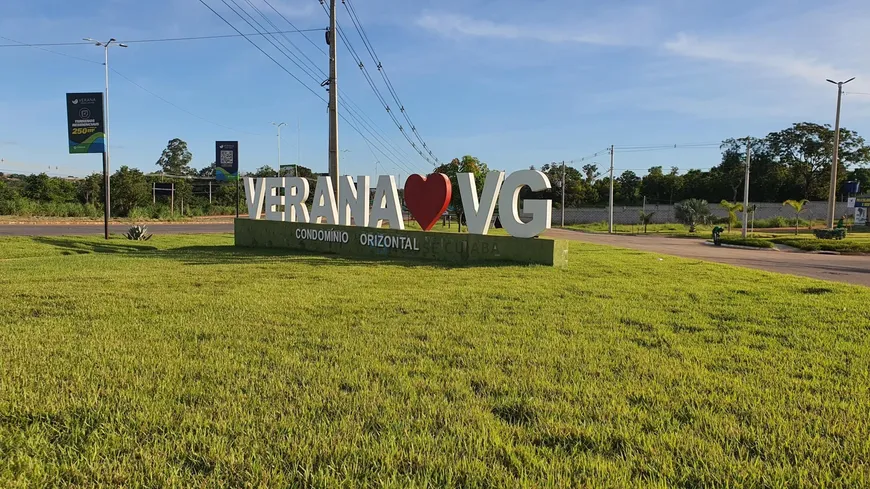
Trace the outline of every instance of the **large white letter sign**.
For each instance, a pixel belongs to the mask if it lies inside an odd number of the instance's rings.
[[[520,238],[533,238],[551,227],[551,200],[527,199],[524,203],[523,214],[531,214],[532,218],[528,223],[522,222],[518,213],[519,195],[521,188],[527,185],[533,191],[540,191],[550,189],[551,185],[546,175],[540,171],[530,170],[522,170],[513,173],[505,180],[498,200],[500,221],[506,231],[512,236]]]
[[[472,234],[484,235],[488,232],[496,203],[496,199],[504,179],[504,172],[498,171],[492,171],[487,174],[483,191],[481,196],[482,200],[479,204],[474,174],[470,173],[457,173],[457,179],[466,219],[468,232]]]
[[[369,219],[369,227],[380,228],[384,221],[388,221],[390,228],[404,230],[404,222],[401,215],[401,210],[394,176],[381,175],[378,179],[378,183],[375,192],[373,205]]]
[[[266,183],[264,178],[255,179],[253,178],[244,178],[245,190],[245,195],[250,219],[256,220],[260,218],[264,202]]]
[[[326,224],[336,225],[338,219],[334,193],[331,179],[327,176],[319,176],[316,187],[309,222],[313,224],[320,224],[322,219],[325,219]]]
[[[369,220],[369,202],[370,178],[367,176],[358,176],[357,181],[357,187],[354,188],[352,180],[350,176],[347,175],[339,178],[339,187],[338,224],[348,226],[355,224],[356,226],[367,227]]]
[[[284,220],[288,222],[298,222],[309,223],[309,215],[306,203],[309,193],[309,184],[307,179],[299,177],[285,177],[285,205]]]
[[[284,211],[280,209],[284,204],[284,197],[281,193],[281,190],[284,186],[284,178],[278,177],[265,178],[266,183],[265,214],[266,220],[277,220],[279,221],[284,219]]]

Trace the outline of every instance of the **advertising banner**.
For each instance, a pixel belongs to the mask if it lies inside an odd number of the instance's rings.
[[[216,155],[215,156],[215,176],[218,181],[224,181],[237,180],[239,171],[238,154],[238,141],[216,141],[215,146]]]
[[[94,93],[66,93],[68,126],[69,153],[73,154],[86,153],[103,153],[105,149],[105,139],[103,97],[103,93],[98,92]]]

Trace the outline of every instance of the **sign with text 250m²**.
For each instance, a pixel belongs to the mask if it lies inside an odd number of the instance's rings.
[[[69,153],[73,154],[80,153],[103,153],[105,149],[105,137],[103,99],[103,93],[98,92],[94,93],[66,93],[68,124]]]
[[[216,141],[215,146],[216,155],[215,156],[215,176],[218,181],[236,180],[238,177],[239,166],[238,159],[238,141]]]

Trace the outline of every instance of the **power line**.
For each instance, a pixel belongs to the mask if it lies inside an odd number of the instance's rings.
[[[324,31],[324,28],[310,28],[308,29],[295,29],[291,31],[280,31],[260,33],[242,34],[233,34],[185,37],[144,39],[132,40],[125,40],[119,41],[126,44],[139,43],[169,42],[199,40],[205,40],[242,37],[246,35],[249,36],[260,36],[276,34],[302,33]],[[0,48],[9,47],[44,47],[67,46],[89,45],[93,43],[82,41],[76,42],[38,43],[0,44]],[[7,38],[0,36],[0,38],[11,40]]]
[[[210,120],[200,116],[181,107],[163,97],[144,87],[123,74],[114,69],[111,69],[112,72],[123,78],[130,83],[142,90],[167,104],[187,114],[210,124],[232,131],[255,136],[261,136],[264,134],[258,133],[253,133],[236,129]]]
[[[31,47],[46,52],[53,54],[83,61],[90,63],[102,65],[104,63],[97,61],[93,60],[79,57],[55,51],[41,47],[41,45],[29,44],[9,38],[2,36],[0,38],[16,43],[18,44],[13,45],[7,45],[10,46],[27,47]]]
[[[351,0],[342,0],[348,11],[352,21],[359,35],[383,79],[394,101],[399,107],[401,112],[409,126],[412,132],[429,155],[434,159],[437,165],[441,162],[434,154],[422,138],[413,122],[410,118],[379,58],[353,6]]]
[[[357,64],[370,87],[374,91],[376,96],[385,109],[393,122],[406,140],[417,153],[430,164],[434,163],[422,152],[406,133],[402,124],[396,117],[390,108],[389,105],[366,69],[364,64],[350,42],[344,34],[344,30],[341,27],[340,23],[337,23],[338,29],[338,36],[347,48],[354,60]],[[330,14],[321,0],[321,5],[328,16]]]
[[[274,42],[268,38],[265,38],[270,44],[294,64],[301,69],[315,82],[320,83],[320,81],[314,73],[310,66],[306,65],[305,61],[294,54],[276,38],[271,36]],[[243,13],[262,29],[266,29],[258,21],[234,0],[229,0],[239,9],[237,10],[230,6],[225,0],[221,0],[225,5],[244,21],[253,29],[260,32],[246,17],[241,14]],[[378,137],[376,131],[372,131],[370,128],[366,127],[357,115],[353,113],[353,111],[348,110],[348,114],[359,124],[366,128],[371,135],[377,139]],[[350,123],[341,113],[340,116],[344,120],[363,137],[365,137],[359,128]],[[393,157],[383,152],[379,149],[384,156],[393,161]],[[296,80],[304,85],[308,90],[314,92],[310,88],[294,76]],[[270,56],[270,58],[280,66],[287,71],[283,66]],[[317,69],[316,65],[306,56],[310,63]],[[323,101],[326,102],[320,95],[316,95]],[[226,19],[221,18],[227,23]],[[265,52],[257,46],[262,52]],[[248,41],[253,43],[249,38]],[[253,5],[248,1],[249,5]],[[402,159],[400,155],[399,160]],[[258,11],[260,10],[253,7]],[[259,13],[263,16],[262,12]]]
[[[316,92],[303,82],[295,75],[291,72],[282,64],[247,36],[243,34],[230,22],[223,16],[216,11],[203,0],[198,0],[207,8],[243,37],[256,48],[306,89],[312,93],[320,100],[325,103],[326,101],[321,94]],[[348,120],[341,112],[339,116],[367,142],[371,144],[383,155],[395,163],[390,155],[386,154],[379,146],[372,143],[362,132],[359,128]],[[242,16],[222,0],[225,5],[245,20]],[[281,48],[275,46],[279,51],[284,52]],[[348,112],[353,117],[355,117],[354,113]]]
[[[187,114],[216,126],[236,132],[257,136],[261,136],[262,134],[249,132],[236,129],[210,120],[200,116],[181,107],[156,93],[141,85],[117,70],[110,68],[112,72],[121,77],[136,87],[151,95],[169,105]],[[103,63],[50,50],[34,45],[20,44],[23,46],[33,47],[50,53],[94,64],[98,64],[102,65]],[[15,40],[4,37],[2,38],[15,42],[20,42]]]

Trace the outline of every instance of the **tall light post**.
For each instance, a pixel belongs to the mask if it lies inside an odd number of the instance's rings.
[[[104,235],[105,239],[109,239],[108,223],[110,216],[110,206],[111,202],[110,195],[110,168],[109,145],[109,70],[108,57],[109,47],[113,45],[124,48],[129,47],[125,44],[119,43],[113,38],[106,42],[97,41],[91,38],[84,38],[83,40],[93,43],[95,46],[104,48],[105,60],[104,64],[105,68],[104,118],[104,141],[103,162],[104,184]]]
[[[853,77],[843,82],[836,82],[827,78],[827,82],[837,85],[838,89],[837,105],[834,134],[834,139],[833,158],[831,168],[831,178],[829,190],[828,213],[828,228],[833,229],[835,216],[837,171],[838,171],[839,134],[841,102],[843,91],[842,86],[856,79]]]
[[[278,162],[277,174],[280,178],[281,172],[281,135],[280,137],[281,128],[287,124],[283,122],[278,123],[272,122],[272,125],[276,126],[277,130],[277,140]]]

